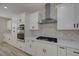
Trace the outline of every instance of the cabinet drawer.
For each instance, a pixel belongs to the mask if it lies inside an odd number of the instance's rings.
[[[77,49],[67,48],[67,56],[79,56],[79,50]]]
[[[66,56],[66,54],[67,48],[63,46],[58,46],[58,56]]]

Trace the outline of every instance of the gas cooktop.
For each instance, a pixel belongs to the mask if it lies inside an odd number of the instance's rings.
[[[40,36],[35,39],[39,40],[43,40],[51,42],[53,42],[57,43],[57,38],[50,37]]]

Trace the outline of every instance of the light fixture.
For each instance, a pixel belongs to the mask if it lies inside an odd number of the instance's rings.
[[[5,6],[3,7],[6,9],[9,7]]]
[[[66,6],[62,6],[59,8],[64,8]]]

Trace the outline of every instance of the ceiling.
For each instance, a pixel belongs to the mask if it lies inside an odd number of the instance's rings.
[[[18,14],[24,12],[29,13],[42,9],[43,9],[45,4],[43,3],[0,3],[0,13],[9,14],[15,14],[13,15]],[[5,6],[9,7],[6,9],[3,7]]]
[[[45,5],[45,3],[0,3],[0,16],[5,17],[9,17],[10,18],[16,15],[24,12],[29,13],[31,13],[38,10],[44,9]],[[6,9],[3,7],[5,6],[9,7]],[[58,4],[58,3],[57,2],[57,4]]]

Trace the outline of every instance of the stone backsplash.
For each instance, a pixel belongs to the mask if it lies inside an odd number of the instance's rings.
[[[54,24],[40,24],[39,26],[39,30],[37,31],[29,31],[30,35],[30,37],[35,37],[43,35],[44,36],[55,37],[59,39],[66,40],[75,41],[79,41],[79,31],[77,30],[57,30],[57,23],[52,23]]]

